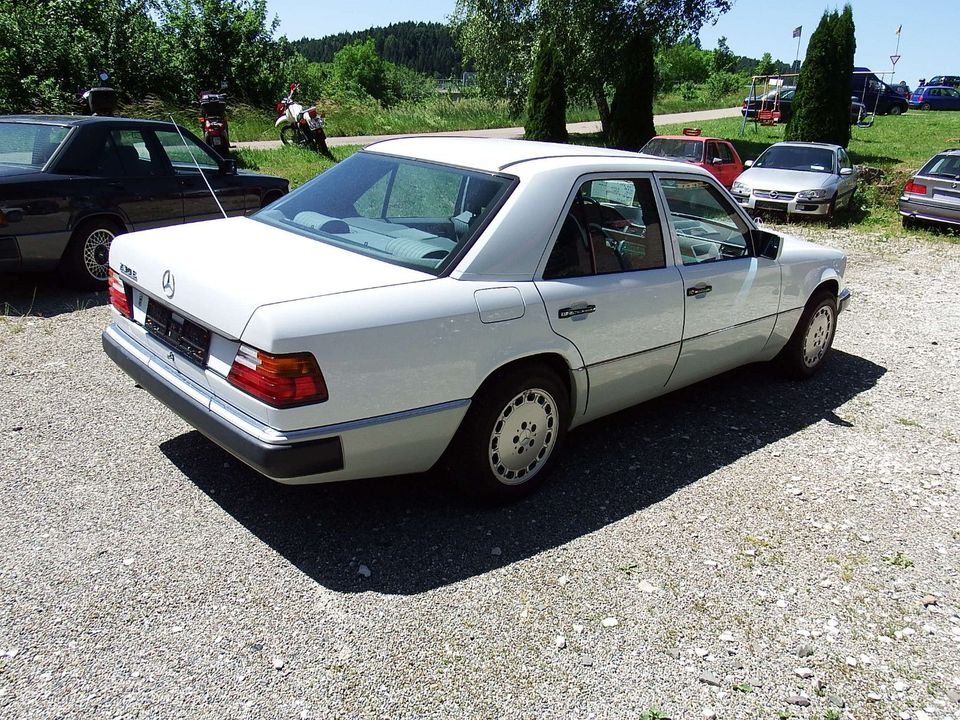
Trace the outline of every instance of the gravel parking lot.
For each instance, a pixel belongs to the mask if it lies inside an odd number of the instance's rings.
[[[960,246],[946,242],[890,240],[810,225],[801,234],[848,251],[852,306],[841,318],[834,354],[822,373],[806,383],[786,382],[766,366],[747,367],[572,432],[556,474],[542,492],[513,507],[486,510],[463,502],[434,477],[404,477],[337,485],[290,488],[271,483],[231,459],[136,387],[100,351],[100,332],[110,319],[105,295],[73,295],[29,276],[0,278],[0,716],[12,718],[858,718],[960,718]]]

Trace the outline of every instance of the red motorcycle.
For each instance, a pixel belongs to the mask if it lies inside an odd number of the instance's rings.
[[[226,115],[226,105],[227,95],[223,91],[225,86],[221,86],[221,91],[204,91],[200,93],[201,116],[197,118],[201,126],[204,141],[222,157],[229,158],[229,146],[228,119]]]
[[[325,114],[317,111],[315,106],[305,108],[293,99],[293,94],[300,86],[296,83],[290,83],[289,88],[289,94],[276,104],[276,110],[279,115],[274,126],[280,128],[280,138],[283,144],[292,144],[308,147],[332,160],[336,160],[327,146],[324,128]]]

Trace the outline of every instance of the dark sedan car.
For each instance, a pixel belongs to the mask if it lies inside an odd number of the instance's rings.
[[[933,157],[906,183],[899,201],[899,211],[902,217],[904,227],[909,227],[919,221],[926,221],[960,228],[960,149],[946,149]]]
[[[0,271],[58,270],[64,281],[77,288],[96,289],[106,286],[108,250],[113,237],[124,232],[221,217],[217,201],[228,215],[242,215],[259,209],[289,191],[287,179],[238,171],[234,161],[221,159],[191,133],[169,122],[107,117],[53,116],[0,116]],[[216,192],[216,201],[206,183]]]

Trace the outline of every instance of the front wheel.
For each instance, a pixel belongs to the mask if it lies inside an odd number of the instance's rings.
[[[448,473],[466,494],[489,501],[506,502],[518,499],[537,489],[544,481],[565,435],[569,413],[569,395],[564,384],[547,368],[521,367],[491,379],[479,391],[448,452],[445,464]]]
[[[285,145],[299,144],[302,142],[299,138],[300,134],[295,126],[289,124],[282,127],[280,131],[280,136],[281,142]]]
[[[94,219],[81,223],[75,230],[61,259],[58,271],[65,283],[75,288],[85,290],[99,290],[105,288],[108,274],[109,248],[114,238],[123,232],[123,228],[111,219]]]
[[[902,114],[902,107],[898,105],[894,105],[889,109],[889,114],[894,116],[898,116]]]
[[[807,305],[790,340],[777,357],[778,362],[787,374],[797,378],[805,378],[813,375],[823,363],[831,349],[836,330],[837,314],[837,302],[834,294],[824,290],[813,296]]]

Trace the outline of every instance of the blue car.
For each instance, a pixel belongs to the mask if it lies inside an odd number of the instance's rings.
[[[960,91],[950,86],[942,85],[938,86],[921,86],[911,95],[908,103],[911,108],[923,110],[960,110]]]

